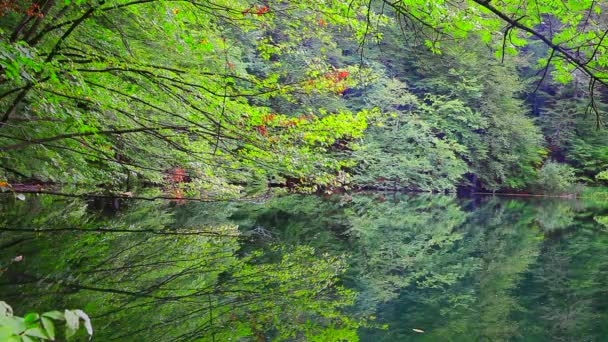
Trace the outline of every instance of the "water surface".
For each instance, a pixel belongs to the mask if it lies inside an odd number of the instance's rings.
[[[0,199],[0,299],[12,305],[17,313],[79,307],[91,316],[97,341],[264,341],[268,340],[331,341],[602,341],[608,334],[608,208],[600,202],[576,200],[483,197],[469,200],[440,195],[399,195],[374,193],[326,198],[296,195],[270,199],[259,203],[183,203],[125,200],[111,202],[29,195],[24,202],[7,195]]]

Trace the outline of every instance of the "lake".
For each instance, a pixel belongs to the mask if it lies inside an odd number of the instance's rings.
[[[24,202],[7,193],[1,198],[0,267],[0,299],[10,304],[17,314],[67,308],[84,310],[91,318],[96,341],[446,341],[602,341],[608,334],[608,206],[602,201],[540,198],[492,197],[458,198],[454,196],[422,194],[361,193],[339,196],[290,195],[251,202],[219,202],[215,203],[126,200],[114,201],[27,195]]]

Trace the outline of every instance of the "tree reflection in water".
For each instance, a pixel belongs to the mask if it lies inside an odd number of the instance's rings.
[[[109,213],[92,202],[37,197],[24,202],[7,199],[2,202],[1,267],[0,284],[4,299],[23,311],[77,306],[91,314],[99,340],[226,340],[241,337],[245,340],[341,341],[474,340],[596,340],[608,334],[602,323],[607,319],[608,303],[605,298],[608,237],[602,218],[607,216],[605,207],[573,200],[539,200],[484,198],[472,200],[440,195],[393,195],[376,193],[326,198],[296,195],[270,199],[265,203],[190,203],[179,205],[169,203],[125,201],[119,211]],[[25,256],[21,262],[9,262],[17,255]]]

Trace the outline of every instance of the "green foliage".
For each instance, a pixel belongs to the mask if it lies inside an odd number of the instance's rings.
[[[435,191],[454,190],[455,186],[467,169],[466,163],[458,158],[457,154],[463,151],[463,147],[455,141],[436,137],[430,126],[418,117],[395,114],[405,118],[391,118],[381,126],[369,131],[370,138],[363,142],[363,146],[353,152],[358,164],[353,182],[361,186],[370,186],[375,188]]]
[[[79,329],[81,319],[84,323],[83,325],[89,337],[93,335],[93,330],[90,319],[87,314],[80,310],[51,311],[40,314],[34,313],[28,313],[24,317],[20,317],[13,315],[13,309],[6,303],[0,300],[0,340],[10,342],[24,342],[54,340],[60,335],[70,339]],[[58,332],[55,326],[57,321],[65,321],[65,333]]]
[[[33,180],[63,184],[125,188],[135,183],[166,184],[174,169],[186,170],[191,182],[178,189],[190,196],[209,198],[239,197],[246,186],[259,189],[269,182],[294,185],[305,191],[340,188],[351,180],[360,187],[396,187],[419,190],[453,190],[462,184],[490,190],[528,188],[548,151],[522,97],[530,81],[518,77],[547,66],[542,78],[578,89],[584,80],[574,70],[591,77],[588,95],[603,82],[605,71],[602,6],[594,1],[568,2],[567,10],[553,3],[521,5],[510,0],[497,3],[469,0],[464,8],[451,3],[408,0],[390,2],[344,1],[320,2],[268,1],[263,4],[221,0],[210,5],[200,1],[69,1],[49,3],[41,8],[38,3],[15,4],[11,0],[4,6],[0,28],[0,130],[0,158],[6,178],[12,181]],[[553,98],[539,121],[553,155],[569,161],[587,181],[606,168],[603,137],[583,134],[580,102]],[[599,112],[604,106],[595,102],[586,109]],[[531,56],[515,54],[526,46]]]
[[[448,287],[464,277],[471,265],[463,266],[460,262],[453,259],[449,252],[464,237],[454,229],[465,221],[467,215],[461,211],[452,197],[433,197],[429,195],[422,195],[409,198],[405,196],[385,201],[368,196],[354,196],[352,205],[345,211],[351,225],[350,234],[356,243],[356,249],[352,260],[353,268],[352,272],[356,272],[357,286],[363,289],[358,303],[362,310],[373,310],[375,303],[393,300],[399,295],[399,290],[415,285],[427,288],[443,288]],[[442,221],[441,225],[433,224]]]
[[[300,55],[298,49],[312,38],[324,49],[331,46],[331,33],[319,25],[319,20],[355,34],[362,27],[354,17],[359,7],[352,7],[353,13],[339,17],[317,13],[347,10],[349,6],[343,3],[293,6],[277,2],[264,7],[246,2],[221,1],[214,4],[219,10],[210,12],[206,4],[184,1],[169,3],[162,1],[130,2],[115,0],[49,4],[45,14],[30,25],[28,15],[13,11],[3,15],[0,38],[0,65],[5,76],[0,81],[2,131],[0,154],[10,179],[28,179],[67,184],[121,186],[134,181],[162,184],[173,168],[185,168],[193,181],[192,194],[199,193],[200,197],[235,197],[242,190],[229,184],[265,181],[272,178],[304,178],[303,182],[311,184],[338,183],[335,171],[346,163],[326,151],[337,140],[351,141],[359,137],[366,126],[366,112],[352,113],[345,110],[330,113],[317,105],[305,112],[289,111],[279,113],[269,105],[279,99],[291,99],[305,84],[309,93],[328,93],[335,97],[336,89],[330,87],[324,73],[313,75],[316,66],[312,64],[292,79],[273,59]],[[357,83],[348,78],[341,87]],[[26,28],[19,25],[26,19]]]
[[[608,181],[608,170],[604,170],[604,171],[599,172],[595,177],[596,180],[601,181]]]
[[[568,165],[559,163],[552,161],[547,161],[538,172],[537,178],[534,184],[539,191],[550,194],[556,194],[566,192],[571,190],[576,180],[575,173],[575,169]]]
[[[574,79],[576,69],[605,85],[604,78],[607,72],[608,59],[603,52],[607,48],[603,26],[605,22],[603,3],[591,0],[577,1],[555,1],[523,3],[513,0],[495,2],[476,0],[468,0],[461,4],[442,1],[429,2],[421,0],[401,0],[399,1],[383,1],[386,5],[391,6],[405,23],[415,27],[420,25],[420,29],[429,34],[418,39],[424,39],[424,43],[434,54],[445,53],[445,36],[460,41],[473,36],[490,46],[494,50],[496,58],[505,59],[528,46],[533,39],[542,41],[547,48],[546,55],[538,58],[538,64],[542,67],[550,64],[552,77],[563,84]],[[577,51],[576,55],[572,54],[573,49]]]
[[[600,131],[592,132],[587,131],[584,135],[575,138],[570,141],[568,151],[568,158],[580,174],[591,179],[598,173],[604,170],[608,165],[608,156],[607,158],[608,149],[606,146],[606,138],[604,133]]]
[[[193,203],[175,208],[158,202],[134,202],[126,205],[122,212],[110,218],[100,216],[92,205],[81,215],[79,228],[68,235],[50,235],[31,241],[22,261],[3,266],[0,278],[15,279],[28,274],[40,282],[22,284],[32,293],[29,297],[17,296],[19,301],[34,301],[38,307],[47,307],[58,300],[71,305],[78,304],[95,318],[96,338],[103,340],[115,339],[158,340],[226,340],[230,338],[257,338],[262,335],[277,340],[295,339],[306,340],[322,340],[327,336],[334,336],[340,340],[356,341],[356,329],[363,321],[357,316],[349,316],[344,313],[355,301],[355,292],[342,286],[337,279],[346,270],[345,257],[338,253],[331,254],[306,245],[292,246],[269,242],[260,248],[248,249],[244,243],[258,235],[241,233],[233,222],[226,218],[237,209],[217,204]],[[19,216],[31,226],[44,227],[49,221],[36,221],[36,215],[46,211],[70,212],[76,206],[88,206],[84,201],[66,201],[64,209],[33,200],[17,205],[12,215]],[[179,222],[175,217],[196,211],[198,217],[188,216],[187,222]],[[24,205],[38,210],[38,214],[28,214],[21,211]],[[6,293],[10,298],[18,293]]]
[[[366,51],[370,59],[382,58],[384,73],[390,73],[395,78],[381,77],[368,87],[370,102],[389,114],[382,127],[372,126],[360,150],[354,152],[362,166],[354,180],[367,186],[388,187],[375,179],[385,179],[394,187],[421,190],[452,190],[459,185],[470,185],[491,190],[506,189],[521,189],[530,185],[546,153],[541,133],[529,116],[524,102],[519,98],[525,87],[516,70],[517,59],[507,57],[503,63],[492,60],[472,37],[458,44],[445,44],[441,55],[435,55],[413,43],[402,44],[402,32],[390,27],[382,43],[382,55],[372,49]]]
[[[539,198],[487,197],[463,200],[453,196],[425,194],[362,193],[328,197],[296,195],[272,198],[264,202],[190,203],[180,204],[129,200],[120,202],[120,209],[110,214],[102,201],[95,202],[44,196],[20,202],[7,195],[3,204],[0,265],[3,296],[22,308],[82,307],[94,320],[95,338],[103,340],[226,340],[230,338],[309,341],[342,340],[464,340],[477,339],[508,340],[523,337],[544,340],[562,337],[600,339],[605,333],[605,309],[595,305],[605,289],[604,254],[607,210],[604,202]],[[18,262],[8,262],[17,255],[24,255]],[[541,300],[550,307],[537,305]],[[412,328],[425,331],[418,335]],[[12,227],[25,230],[7,231]]]
[[[588,101],[584,97],[588,91],[577,89],[577,85],[558,85],[553,82],[546,85],[546,89],[537,96],[536,101],[540,103],[538,123],[545,135],[553,158],[567,163],[575,168],[575,172],[578,178],[587,183],[593,184],[602,180],[596,176],[608,167],[608,161],[606,145],[608,141],[603,131],[597,127],[597,118],[592,116],[589,112]],[[601,123],[605,118],[605,105],[598,103],[598,108],[603,112],[598,115]]]

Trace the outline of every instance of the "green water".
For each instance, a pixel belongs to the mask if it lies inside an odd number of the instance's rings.
[[[317,341],[608,341],[608,208],[600,202],[556,199],[529,199],[489,197],[466,199],[437,195],[359,194],[339,197],[293,196],[269,199],[261,203],[176,203],[156,201],[87,201],[79,199],[28,196],[24,202],[5,195],[0,201],[0,299],[12,305],[17,313],[79,307],[92,317],[95,341],[264,341],[268,340]]]

